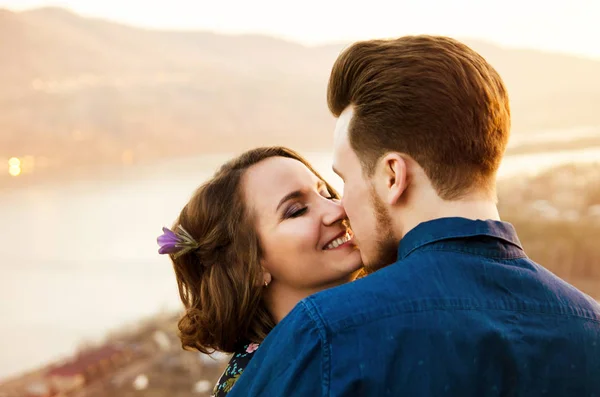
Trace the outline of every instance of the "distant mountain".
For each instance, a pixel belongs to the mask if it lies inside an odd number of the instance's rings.
[[[325,104],[325,90],[330,67],[345,44],[311,47],[268,37],[221,35],[204,32],[145,30],[97,19],[84,18],[61,8],[43,8],[17,13],[0,9],[0,130],[0,158],[25,155],[44,156],[49,164],[58,165],[68,163],[72,166],[95,163],[147,160],[163,157],[217,151],[235,151],[261,144],[283,144],[305,150],[330,148],[333,122]],[[487,43],[468,42],[486,57],[502,74],[511,92],[515,135],[538,129],[600,124],[600,62],[561,55],[501,48]]]

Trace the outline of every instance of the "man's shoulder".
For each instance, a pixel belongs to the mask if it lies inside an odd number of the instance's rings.
[[[303,300],[300,304],[306,315],[316,322],[331,330],[363,322],[368,322],[376,317],[394,312],[398,315],[398,310],[404,302],[408,302],[418,297],[418,291],[411,287],[411,277],[415,276],[411,271],[411,261],[402,261],[402,263],[396,263],[367,276],[346,284],[317,293]],[[404,269],[399,269],[400,265]]]
[[[427,322],[430,313],[461,310],[466,311],[493,312],[498,310],[542,312],[553,312],[558,315],[573,315],[586,317],[598,321],[600,317],[600,306],[591,298],[525,257],[512,260],[499,260],[462,253],[424,251],[414,254],[365,277],[350,283],[317,293],[303,300],[301,304],[306,315],[322,327],[334,332],[346,328],[375,322],[392,321],[395,327],[403,328],[403,319],[413,318],[415,313],[420,313],[420,319]]]

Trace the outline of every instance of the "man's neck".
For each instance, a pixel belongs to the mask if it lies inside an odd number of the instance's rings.
[[[398,234],[400,239],[419,224],[436,219],[452,217],[458,217],[475,220],[500,220],[499,213],[495,202],[488,199],[463,199],[454,201],[447,201],[441,200],[433,205],[418,205],[405,211],[402,215],[402,224],[397,225]]]

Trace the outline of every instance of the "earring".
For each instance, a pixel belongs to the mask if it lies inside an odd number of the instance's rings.
[[[265,280],[264,282],[264,286],[265,288],[268,287],[269,283],[269,282]]]

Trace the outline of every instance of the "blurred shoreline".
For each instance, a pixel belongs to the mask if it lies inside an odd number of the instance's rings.
[[[90,181],[111,180],[117,178],[127,179],[128,170],[159,166],[164,163],[170,163],[208,156],[223,162],[242,150],[231,153],[196,153],[181,157],[166,156],[123,164],[122,162],[111,162],[83,164],[71,167],[59,167],[37,170],[14,177],[6,173],[0,174],[0,195],[4,192],[26,188],[67,183],[75,183],[79,181]],[[542,133],[523,139],[518,137],[513,138],[514,144],[509,144],[506,153],[506,158],[519,155],[547,154],[596,148],[600,149],[600,127],[581,127],[587,132],[568,141],[564,138],[571,136],[568,128],[563,134],[552,136],[547,140]],[[310,152],[328,152],[327,147],[320,150],[290,147],[303,153]]]
[[[220,375],[228,359],[228,355],[218,354],[212,356],[181,350],[175,327],[179,313],[171,312],[161,312],[149,318],[139,320],[136,326],[122,327],[109,333],[101,343],[83,346],[74,354],[45,364],[21,374],[0,380],[0,397],[68,397],[132,396],[144,390],[156,394],[173,396],[194,394],[208,397],[215,381]]]

